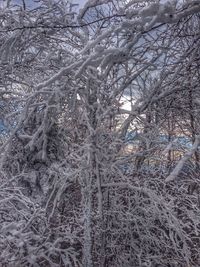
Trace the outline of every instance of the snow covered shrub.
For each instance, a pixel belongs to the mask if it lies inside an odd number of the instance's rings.
[[[189,159],[198,167],[199,119],[199,18],[200,4],[196,1],[152,1],[139,0],[135,1],[101,0],[87,1],[81,10],[76,10],[71,1],[53,1],[49,0],[29,1],[8,0],[0,2],[0,96],[6,102],[5,109],[0,113],[7,128],[7,136],[2,140],[0,150],[0,265],[7,267],[24,267],[28,266],[45,267],[133,267],[199,267],[199,228],[198,173],[190,172],[189,176],[194,183],[189,184],[183,171]],[[125,152],[127,133],[131,130],[140,132],[140,140],[130,151]],[[175,135],[189,135],[191,143],[191,150],[175,142]],[[171,176],[171,170],[180,156],[182,157]]]

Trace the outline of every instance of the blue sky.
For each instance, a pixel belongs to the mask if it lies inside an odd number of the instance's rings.
[[[5,128],[3,124],[2,120],[0,120],[0,132],[4,130],[5,130]]]
[[[81,6],[83,6],[86,1],[87,0],[73,0],[73,2],[79,4]]]

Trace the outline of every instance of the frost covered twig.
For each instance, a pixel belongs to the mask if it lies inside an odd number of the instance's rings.
[[[165,180],[166,182],[170,182],[176,179],[179,174],[181,171],[183,167],[187,160],[189,160],[193,155],[198,148],[198,147],[200,143],[200,135],[198,135],[197,137],[196,135],[195,141],[191,149],[186,153],[185,154],[183,157],[178,163],[174,169],[171,173]]]

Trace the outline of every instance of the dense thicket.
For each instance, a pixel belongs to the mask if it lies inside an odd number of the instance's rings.
[[[200,138],[199,129],[200,83],[199,76],[200,53],[199,18],[200,6],[199,1],[145,1],[89,0],[81,10],[67,1],[17,1],[11,0],[0,3],[0,118],[2,122],[1,132],[0,207],[0,265],[6,267],[47,266],[86,267],[100,266],[115,267],[196,267],[200,265],[199,245],[200,223],[199,168],[199,147]]]

